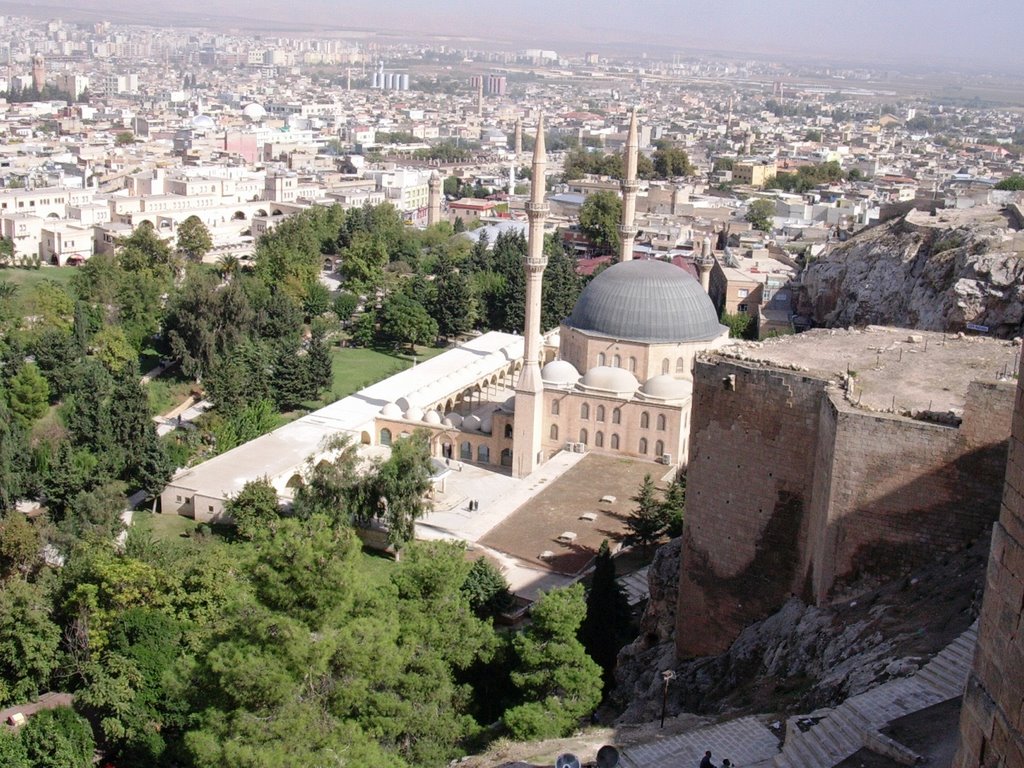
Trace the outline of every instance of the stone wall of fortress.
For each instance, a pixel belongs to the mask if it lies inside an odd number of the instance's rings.
[[[969,676],[961,712],[959,751],[953,763],[954,768],[989,768],[1024,765],[1024,388],[1018,383],[1006,476],[1000,517],[994,527],[979,629],[978,645],[972,670]]]
[[[977,382],[971,385],[962,424],[957,427],[858,409],[847,403],[842,392],[813,375],[715,357],[695,363],[686,524],[683,535],[676,651],[683,657],[723,652],[745,626],[769,615],[793,594],[820,605],[842,594],[845,583],[863,575],[893,576],[944,552],[956,551],[978,537],[997,516],[1013,397],[1012,384]]]

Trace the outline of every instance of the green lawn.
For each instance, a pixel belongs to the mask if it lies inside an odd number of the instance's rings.
[[[149,533],[157,542],[163,543],[171,541],[180,541],[184,540],[183,534],[190,533],[195,530],[196,524],[193,519],[173,514],[159,514],[141,510],[137,510],[133,516],[132,526],[143,532]]]
[[[360,348],[338,348],[332,348],[332,359],[333,385],[328,401],[340,399],[411,366],[412,362],[411,356],[388,351]],[[417,361],[421,362],[446,351],[442,348],[430,347],[417,347]]]
[[[395,562],[391,557],[364,547],[361,553],[358,567],[361,573],[367,576],[374,584],[384,584],[389,580],[396,566]]]
[[[72,277],[77,271],[76,267],[44,267],[37,269],[28,269],[12,267],[0,268],[0,282],[9,282],[19,287],[16,296],[20,304],[36,285],[45,280],[52,280],[63,286],[68,286]]]
[[[146,386],[151,413],[155,415],[160,415],[168,412],[187,398],[196,383],[181,376],[179,368],[175,368],[167,373],[150,381]]]

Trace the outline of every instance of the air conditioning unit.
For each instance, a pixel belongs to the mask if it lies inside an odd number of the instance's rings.
[[[661,462],[666,465],[670,465],[673,463],[672,458],[673,460],[672,454],[666,453],[661,455]]]
[[[566,442],[564,450],[567,452],[573,452],[575,449],[575,443],[571,442]]]
[[[586,448],[586,444],[581,442],[576,442],[574,448],[575,452],[580,453],[585,452]]]

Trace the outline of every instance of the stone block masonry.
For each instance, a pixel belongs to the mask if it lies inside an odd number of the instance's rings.
[[[993,530],[991,551],[979,627],[978,647],[964,697],[960,727],[961,744],[953,763],[954,768],[984,768],[1024,766],[1024,389],[1018,384],[1007,468],[1000,517]]]
[[[978,382],[969,386],[959,427],[857,408],[826,377],[713,355],[695,364],[686,525],[683,534],[676,651],[682,658],[724,651],[745,626],[768,615],[793,595],[821,605],[843,594],[847,584],[863,576],[889,578],[945,553],[959,550],[983,533],[998,514],[1013,396],[1012,383]]]

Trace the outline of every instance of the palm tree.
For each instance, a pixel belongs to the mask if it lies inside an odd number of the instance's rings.
[[[238,257],[232,254],[222,254],[217,261],[217,270],[220,275],[226,282],[230,282],[233,277],[237,274],[241,267],[241,263]]]

